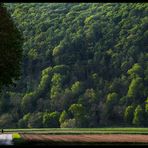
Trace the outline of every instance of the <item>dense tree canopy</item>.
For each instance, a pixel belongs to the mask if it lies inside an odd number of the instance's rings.
[[[0,101],[0,125],[4,125],[4,120],[14,123],[12,127],[88,127],[111,126],[148,126],[148,60],[148,3],[55,3],[19,3],[12,4],[5,4],[17,26],[23,33],[25,41],[23,45],[23,73],[15,88],[4,89]],[[16,43],[13,49],[18,50]]]
[[[20,74],[20,68],[22,57],[22,37],[20,33],[13,22],[13,21],[10,16],[5,7],[4,8],[2,4],[0,4],[0,90],[2,86],[5,85],[11,84],[14,80],[18,79],[18,78]]]

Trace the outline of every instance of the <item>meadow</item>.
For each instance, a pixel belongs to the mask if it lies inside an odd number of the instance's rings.
[[[16,132],[19,133],[36,134],[144,134],[148,135],[148,128],[139,128],[133,127],[123,128],[119,127],[121,128],[36,128],[20,129],[4,129],[4,132],[7,133],[12,133]]]

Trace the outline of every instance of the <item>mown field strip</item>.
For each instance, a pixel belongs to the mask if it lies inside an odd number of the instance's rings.
[[[62,128],[64,129],[58,128],[38,128],[34,129],[4,129],[5,133],[11,133],[16,132],[21,133],[25,133],[32,134],[30,133],[37,134],[41,134],[39,133],[46,134],[148,134],[148,128]]]
[[[119,130],[126,131],[148,131],[148,128],[27,128],[23,129],[5,129],[5,131],[16,131],[17,130],[22,131],[20,130],[27,131],[31,131],[29,130],[33,131],[37,131],[40,130],[44,131],[48,130],[48,131],[52,130],[50,131],[67,131],[71,130],[75,131],[79,130],[77,131],[89,131],[87,130],[91,131],[95,131],[93,130],[98,131],[102,130],[105,131],[103,130],[110,131],[121,131]]]

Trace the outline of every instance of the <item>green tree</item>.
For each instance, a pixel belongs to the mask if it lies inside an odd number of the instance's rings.
[[[131,82],[129,86],[128,93],[127,92],[128,97],[130,97],[134,99],[135,99],[142,96],[143,88],[143,81],[141,77],[138,77],[134,78]]]
[[[13,118],[11,114],[7,113],[6,113],[0,116],[0,128],[9,128],[11,127],[15,128],[16,126],[14,122],[13,124]]]
[[[118,101],[118,94],[115,92],[111,93],[110,92],[107,96],[106,103],[105,101],[104,116],[105,116],[104,119],[107,120],[103,122],[108,122],[108,124],[112,124],[113,122],[117,122],[118,117],[117,119],[118,111],[117,112],[116,108]]]
[[[125,122],[128,122],[126,123],[131,124],[133,119],[134,113],[134,106],[132,105],[128,106],[127,106],[124,113],[124,118]]]
[[[68,120],[68,113],[64,110],[61,114],[59,120],[60,124],[62,124],[67,118]]]
[[[59,113],[57,112],[50,112],[52,113],[45,112],[43,115],[43,123],[44,127],[56,128],[59,127],[59,120],[58,122],[59,118]]]
[[[107,96],[106,104],[107,108],[111,111],[113,108],[115,104],[116,106],[116,104],[118,100],[118,94],[114,92],[113,93],[109,93]]]
[[[42,128],[43,126],[43,122],[42,124],[43,118],[43,113],[41,112],[37,112],[39,113],[32,113],[28,121],[28,127],[31,128]]]
[[[59,74],[55,73],[52,78],[51,80],[52,84],[51,91],[51,96],[50,94],[51,99],[55,98],[56,96],[60,95],[60,93],[62,89],[61,90],[62,76]]]
[[[73,118],[74,118],[76,122],[76,126],[78,127],[82,127],[83,125],[84,122],[85,124],[85,109],[82,104],[73,104],[69,107],[68,111],[72,113],[73,114]]]
[[[76,120],[74,119],[68,119],[64,121],[60,126],[62,128],[76,128],[77,127],[76,122]]]
[[[143,114],[143,110],[141,106],[139,105],[138,105],[135,110],[134,113],[133,124],[137,126],[139,126],[143,125],[143,119],[144,115]]]
[[[77,81],[72,85],[71,90],[74,94],[77,94],[81,91],[82,87],[81,82]]]
[[[142,76],[143,74],[143,70],[141,66],[139,66],[141,65],[137,63],[133,65],[131,69],[129,69],[127,73],[133,78],[135,78],[137,76]]]
[[[148,97],[145,102],[145,110],[148,114]]]
[[[19,128],[27,128],[28,126],[28,122],[31,116],[31,115],[32,114],[28,113],[24,115],[23,118],[20,119],[18,123]]]
[[[34,99],[35,101],[34,97],[35,99],[34,95],[35,97],[35,93],[33,92],[29,93],[26,93],[24,97],[22,98],[21,105],[23,113],[33,112],[35,104]]]
[[[63,90],[62,88],[62,84],[63,78],[61,74],[55,73],[54,74],[51,80],[52,84],[51,83],[50,95],[51,101],[50,99],[51,103],[50,102],[52,110],[61,111],[61,102],[58,100],[61,98]]]

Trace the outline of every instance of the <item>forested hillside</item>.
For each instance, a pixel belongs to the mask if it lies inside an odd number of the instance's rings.
[[[6,6],[15,22],[16,26],[20,29],[24,36],[23,55],[23,61],[22,74],[19,81],[16,82],[16,86],[9,88],[4,88],[0,100],[0,127],[17,127],[21,128],[26,127],[85,127],[118,126],[148,126],[148,3],[55,3],[7,3]]]

